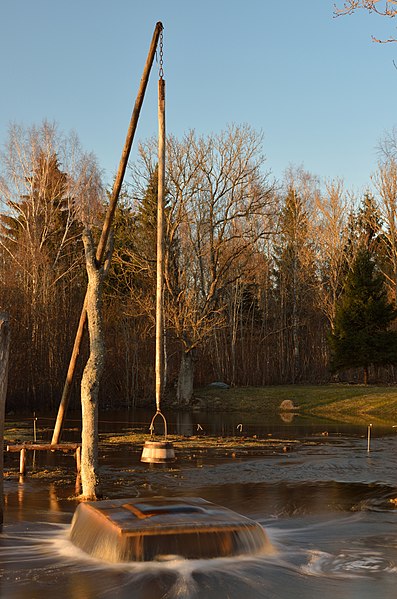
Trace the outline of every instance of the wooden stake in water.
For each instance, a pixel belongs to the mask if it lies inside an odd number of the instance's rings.
[[[34,411],[33,416],[33,433],[34,443],[38,442],[37,441],[37,427],[36,422],[37,424],[37,418]],[[35,468],[35,464],[36,452],[35,450],[33,453],[33,468]]]
[[[34,442],[37,442],[37,417],[35,415],[35,411],[33,414],[33,436]]]
[[[371,432],[372,424],[370,424],[368,425],[367,438],[367,452],[370,452],[370,446],[371,436]]]

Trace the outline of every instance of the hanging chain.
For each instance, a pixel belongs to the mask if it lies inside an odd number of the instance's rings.
[[[159,78],[162,79],[163,79],[164,72],[163,65],[163,30],[161,30],[160,35],[160,40],[159,59]]]

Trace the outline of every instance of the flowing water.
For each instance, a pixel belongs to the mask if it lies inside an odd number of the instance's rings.
[[[93,559],[75,547],[69,540],[70,521],[76,507],[74,461],[71,455],[39,453],[24,480],[18,477],[18,454],[6,454],[5,505],[5,523],[0,540],[0,597],[6,599],[36,599],[50,593],[58,599],[152,599],[162,598],[217,599],[291,598],[352,599],[395,598],[397,582],[397,429],[372,427],[371,452],[367,452],[367,431],[365,427],[309,423],[298,419],[293,424],[265,422],[254,434],[282,439],[283,443],[252,452],[182,452],[171,467],[145,465],[140,462],[138,449],[106,443],[106,435],[118,428],[114,417],[102,422],[103,440],[100,457],[105,497],[112,498],[153,497],[200,497],[254,519],[264,527],[273,547],[273,552],[231,558],[112,564]],[[210,426],[211,418],[196,414],[187,425],[195,433],[198,422],[204,430]],[[219,434],[219,427],[235,429],[242,421],[219,420],[217,426],[212,416],[212,432]],[[255,423],[243,423],[245,433]],[[126,420],[119,430],[131,426]]]

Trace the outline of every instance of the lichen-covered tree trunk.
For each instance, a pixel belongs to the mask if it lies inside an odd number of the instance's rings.
[[[194,362],[192,350],[182,352],[181,361],[177,384],[177,397],[178,405],[183,406],[190,405],[193,395],[194,373]]]
[[[104,367],[105,353],[102,319],[102,287],[104,272],[96,263],[94,246],[90,231],[84,230],[83,239],[85,248],[88,283],[86,305],[90,345],[90,354],[84,370],[81,385],[82,427],[81,481],[82,485],[82,496],[88,500],[96,500],[100,495],[100,483],[98,471],[98,406],[99,386]]]

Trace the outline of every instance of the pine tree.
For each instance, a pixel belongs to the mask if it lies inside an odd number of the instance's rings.
[[[347,279],[344,291],[340,299],[336,312],[334,333],[330,337],[331,361],[331,370],[335,372],[344,368],[361,367],[364,371],[364,383],[368,383],[368,370],[370,365],[384,365],[397,363],[397,332],[388,329],[397,316],[397,311],[388,300],[384,278],[378,269],[371,253],[366,247],[361,247],[358,251]]]
[[[156,277],[157,212],[157,193],[158,177],[157,167],[151,175],[144,193],[137,206],[131,205],[127,197],[118,207],[116,211],[114,224],[115,234],[113,260],[107,280],[107,290],[124,296],[130,300],[131,293],[141,305],[141,312],[144,305],[150,313],[153,308],[153,302],[155,297]]]

